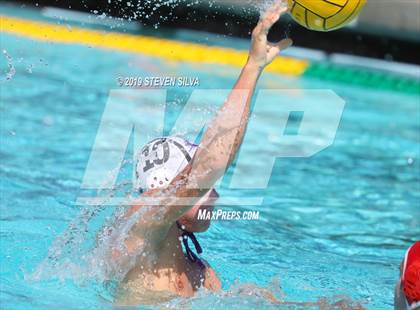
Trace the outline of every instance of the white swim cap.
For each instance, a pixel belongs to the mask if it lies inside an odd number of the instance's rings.
[[[157,188],[162,188],[168,186],[172,181],[187,165],[192,159],[198,147],[198,146],[179,137],[161,137],[150,142],[145,146],[141,150],[137,155],[136,170],[136,189],[142,191]]]

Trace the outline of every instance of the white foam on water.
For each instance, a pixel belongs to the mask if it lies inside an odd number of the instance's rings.
[[[121,194],[134,198],[131,188],[131,181],[124,180],[105,193],[105,189],[97,193],[98,197],[104,197],[101,205],[82,207],[79,216],[71,222],[63,234],[56,239],[51,246],[46,257],[31,274],[25,275],[27,280],[37,281],[50,279],[71,280],[79,283],[92,280],[102,283],[106,281],[121,281],[129,270],[133,268],[137,257],[144,254],[147,245],[141,246],[133,253],[128,253],[124,245],[125,240],[133,227],[148,209],[147,207],[141,208],[128,218],[124,218],[127,208],[126,206],[113,206],[111,210],[105,206],[108,199]],[[125,161],[122,166],[127,167],[132,161]],[[118,257],[112,254],[116,251],[119,253]],[[152,261],[153,256],[148,255]],[[111,175],[116,172],[111,171]],[[112,214],[107,216],[107,212]]]
[[[97,191],[97,196],[101,198],[101,203],[94,206],[83,206],[78,217],[70,223],[68,227],[53,243],[48,251],[48,255],[37,267],[35,271],[25,276],[27,280],[36,281],[52,279],[58,279],[62,281],[71,280],[81,283],[93,280],[100,283],[108,281],[115,281],[120,282],[128,272],[134,267],[139,256],[147,257],[146,263],[153,263],[156,259],[148,249],[148,235],[144,236],[145,244],[139,244],[137,249],[133,252],[128,252],[125,246],[125,241],[129,236],[134,226],[151,207],[144,206],[128,217],[126,216],[127,206],[109,206],[107,202],[117,196],[125,196],[128,201],[134,201],[136,195],[133,191],[131,181],[123,180],[110,189]],[[167,198],[164,203],[156,203],[164,206],[155,212],[152,220],[159,221],[170,202]],[[127,169],[132,166],[132,160],[126,160],[121,164],[121,169]],[[110,179],[118,172],[114,169],[109,174]],[[177,185],[168,192],[175,193]],[[106,185],[109,180],[105,180]]]

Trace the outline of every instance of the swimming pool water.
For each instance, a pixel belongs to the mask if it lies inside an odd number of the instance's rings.
[[[261,211],[261,221],[216,221],[208,232],[199,236],[204,249],[204,256],[219,274],[225,290],[232,290],[231,296],[217,296],[203,293],[186,305],[194,309],[205,307],[247,309],[269,306],[256,297],[243,298],[237,292],[244,283],[254,283],[282,294],[287,301],[315,301],[322,297],[333,298],[342,295],[363,303],[369,309],[391,309],[393,301],[393,287],[398,277],[398,268],[406,248],[420,236],[420,110],[419,97],[352,87],[312,80],[290,78],[266,74],[260,82],[260,88],[315,88],[331,89],[347,101],[336,139],[332,146],[311,158],[283,158],[277,160],[267,190],[241,192],[245,197],[257,194],[264,196],[264,204],[255,208]],[[198,76],[204,89],[232,87],[240,70],[228,67],[173,63],[142,56],[89,48],[85,46],[42,43],[2,33],[2,49],[6,50],[16,71],[10,81],[1,80],[1,225],[1,304],[8,309],[53,309],[61,307],[72,309],[111,308],[104,285],[87,279],[55,279],[31,280],[29,276],[45,258],[53,242],[79,214],[81,206],[74,205],[80,193],[80,187],[110,89],[117,88],[116,78],[120,76]],[[174,114],[188,97],[188,89],[170,89],[168,99],[178,103],[168,106],[168,115]],[[85,238],[92,240],[101,224],[95,222]],[[7,70],[7,59],[3,57],[1,65],[3,73]],[[219,189],[222,195],[230,193],[226,186]],[[258,139],[255,133],[249,132],[251,139]],[[271,103],[267,109],[276,109]],[[313,97],[314,104],[321,104]]]

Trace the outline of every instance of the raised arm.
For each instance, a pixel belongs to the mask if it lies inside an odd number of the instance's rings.
[[[286,10],[278,2],[262,17],[252,33],[252,41],[248,60],[241,73],[238,80],[229,96],[213,121],[208,128],[204,135],[198,151],[197,152],[191,173],[191,182],[196,182],[199,187],[206,189],[211,188],[216,181],[222,176],[226,169],[234,159],[241,144],[245,133],[249,118],[250,106],[257,82],[264,68],[283,50],[290,46],[292,42],[289,38],[274,44],[268,42],[267,37],[269,31],[272,26]]]
[[[160,212],[160,225],[165,223],[167,227],[175,222],[178,218],[192,207],[216,182],[224,173],[235,157],[243,139],[248,121],[251,101],[259,77],[266,66],[283,50],[292,44],[291,39],[285,39],[275,44],[269,43],[267,39],[268,32],[272,26],[287,9],[281,8],[280,1],[269,9],[259,22],[252,34],[252,41],[248,60],[241,73],[232,91],[203,136],[202,141],[192,161],[172,182],[167,188],[148,191],[142,195],[143,202],[141,204],[151,204],[155,205],[153,213]],[[144,219],[144,225],[148,219]],[[133,211],[139,207],[134,207]]]

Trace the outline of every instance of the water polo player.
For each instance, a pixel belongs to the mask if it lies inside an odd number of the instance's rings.
[[[136,219],[124,243],[128,255],[138,252],[140,247],[143,254],[139,254],[134,265],[126,275],[120,287],[116,304],[132,304],[146,302],[160,301],[167,296],[191,296],[201,287],[214,291],[220,290],[221,284],[214,270],[197,255],[203,251],[193,233],[206,231],[211,223],[197,219],[197,214],[200,209],[211,209],[218,196],[213,186],[233,160],[242,142],[246,129],[249,116],[251,100],[258,80],[263,70],[280,52],[291,45],[291,39],[286,39],[274,44],[267,42],[267,34],[272,26],[286,10],[279,3],[272,6],[261,19],[252,34],[252,42],[248,59],[232,91],[203,136],[201,143],[197,146],[178,137],[159,138],[151,142],[142,149],[136,168],[138,186],[143,190],[140,201],[152,200],[153,207],[147,207],[141,202],[130,208],[125,216],[127,221]],[[188,239],[195,245],[191,248],[188,244]],[[115,257],[123,254],[114,252]]]

